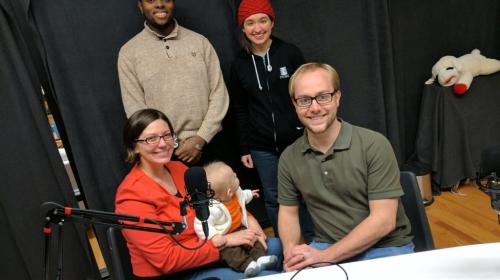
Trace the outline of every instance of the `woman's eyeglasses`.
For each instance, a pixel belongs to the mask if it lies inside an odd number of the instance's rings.
[[[159,143],[160,139],[162,139],[166,142],[170,142],[174,140],[174,136],[170,133],[166,133],[166,134],[158,136],[151,136],[144,139],[137,139],[134,141],[139,142],[144,142],[144,143],[152,145],[157,144]]]

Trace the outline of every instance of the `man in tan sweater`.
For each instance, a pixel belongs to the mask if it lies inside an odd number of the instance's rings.
[[[129,116],[139,109],[148,108],[158,109],[167,115],[171,120],[180,142],[175,154],[179,159],[189,164],[194,164],[200,160],[205,144],[209,143],[222,128],[221,123],[228,109],[229,99],[217,55],[209,41],[203,36],[179,25],[174,18],[174,12],[175,4],[173,0],[160,0],[154,1],[138,0],[138,8],[145,18],[145,28],[125,44],[120,50],[118,60],[118,70],[120,82],[122,100],[126,114]]]

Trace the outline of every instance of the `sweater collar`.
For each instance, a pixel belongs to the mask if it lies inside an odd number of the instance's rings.
[[[148,26],[146,20],[144,23],[145,30],[149,31],[147,32],[160,40],[169,39],[174,38],[178,36],[179,29],[179,25],[175,18],[174,20],[174,24],[175,24],[174,28],[171,33],[166,36],[163,35],[158,33],[153,30]]]

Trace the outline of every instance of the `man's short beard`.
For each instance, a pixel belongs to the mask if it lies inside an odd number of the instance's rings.
[[[146,17],[145,16],[146,23],[152,28],[158,30],[162,30],[166,29],[170,26],[173,26],[175,23],[173,19],[174,18],[172,18],[164,24],[159,24],[154,21],[151,20]]]

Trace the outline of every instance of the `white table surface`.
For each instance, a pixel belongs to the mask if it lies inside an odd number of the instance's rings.
[[[340,264],[346,271],[350,280],[367,279],[463,279],[471,280],[474,279],[500,279],[500,243],[487,243],[485,244],[471,245],[435,250],[385,258]],[[307,269],[300,272],[293,280],[306,279],[311,279],[315,280],[322,279],[347,279],[344,273],[338,266],[328,266],[311,269]],[[281,280],[290,279],[296,272],[289,272],[253,279]]]

